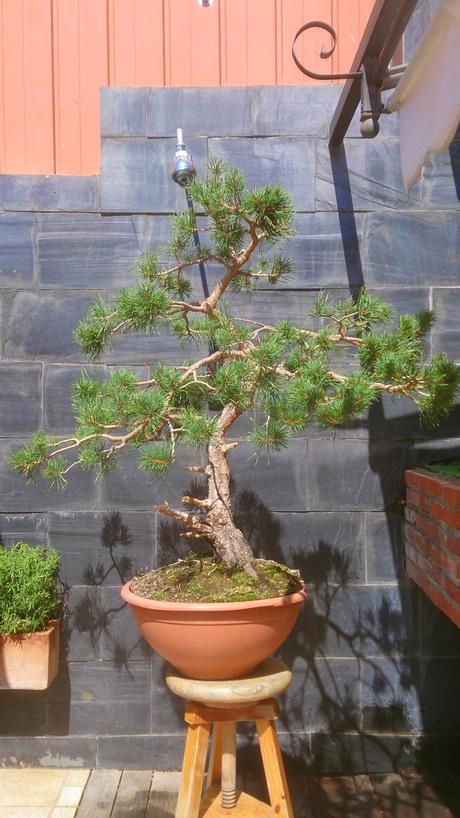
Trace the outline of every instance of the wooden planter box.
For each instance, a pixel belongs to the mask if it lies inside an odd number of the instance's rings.
[[[49,686],[57,674],[59,661],[59,621],[54,620],[46,631],[24,634],[19,636],[0,634],[0,689],[20,689],[43,690]]]
[[[405,549],[407,573],[423,590],[438,607],[460,628],[460,479],[431,472],[423,469],[405,471],[405,477],[407,489],[405,515]]]

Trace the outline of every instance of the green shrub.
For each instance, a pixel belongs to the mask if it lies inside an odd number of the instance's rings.
[[[17,634],[42,630],[46,629],[51,619],[55,618],[59,612],[60,601],[56,585],[56,580],[60,559],[58,553],[53,549],[34,547],[19,541],[8,550],[0,546],[0,633]]]

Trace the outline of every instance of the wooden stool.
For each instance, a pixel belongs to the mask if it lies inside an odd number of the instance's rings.
[[[262,663],[253,673],[243,678],[223,681],[204,681],[188,679],[171,668],[167,671],[166,682],[171,691],[180,697],[189,700],[186,706],[184,719],[188,725],[181,782],[175,818],[225,818],[257,816],[257,818],[294,818],[286,777],[274,721],[279,713],[278,703],[274,697],[286,690],[293,677],[285,664],[273,657]],[[271,806],[247,794],[236,790],[236,726],[238,721],[255,721],[258,735]],[[212,727],[212,736],[204,796],[202,797],[209,737]]]

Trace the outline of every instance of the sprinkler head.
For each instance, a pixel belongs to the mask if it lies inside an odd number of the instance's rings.
[[[183,137],[182,128],[177,128],[177,145],[173,163],[171,175],[174,182],[185,188],[190,181],[195,176],[196,172],[191,155],[186,151]]]

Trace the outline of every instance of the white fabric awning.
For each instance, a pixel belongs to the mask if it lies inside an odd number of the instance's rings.
[[[419,44],[414,56],[386,106],[388,111],[399,110],[400,122],[400,148],[402,176],[407,193],[418,177],[429,153],[437,153],[446,150],[455,135],[460,119],[460,0],[441,0],[439,8]]]

